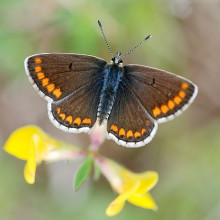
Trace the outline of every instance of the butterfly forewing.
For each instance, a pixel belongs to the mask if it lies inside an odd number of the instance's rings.
[[[119,144],[128,147],[139,147],[144,145],[151,141],[156,132],[157,128],[157,122],[152,119],[148,114],[140,103],[129,91],[123,84],[125,83],[121,82],[118,90],[116,96],[115,101],[113,105],[112,110],[108,119],[107,128],[110,138],[114,140]]]
[[[179,115],[182,111],[186,109],[196,96],[197,92],[197,86],[188,80],[182,77],[177,76],[171,73],[161,70],[145,66],[137,65],[128,65],[124,67],[125,72],[124,77],[124,81],[129,91],[131,91],[137,98],[152,118],[156,119],[159,122],[164,122],[170,120],[174,118],[174,116]]]
[[[86,85],[90,84],[100,79],[104,75],[101,74],[106,63],[105,61],[99,58],[91,56],[75,54],[63,54],[54,53],[50,54],[39,54],[29,57],[25,60],[25,64],[27,75],[28,73],[29,78],[36,90],[39,90],[40,95],[44,96],[48,101],[56,100],[60,100],[77,90],[81,88]]]

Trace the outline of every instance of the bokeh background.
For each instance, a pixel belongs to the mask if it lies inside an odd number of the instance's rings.
[[[12,131],[19,127],[29,124],[34,124],[38,125],[49,134],[59,139],[67,141],[82,147],[88,147],[90,141],[88,135],[84,134],[75,135],[67,134],[55,128],[49,121],[47,114],[46,102],[34,91],[25,74],[23,63],[25,58],[30,55],[43,52],[68,52],[88,54],[98,56],[110,61],[110,56],[97,24],[97,19],[101,20],[108,40],[114,52],[119,51],[125,53],[150,33],[153,37],[127,58],[124,63],[133,63],[151,66],[169,71],[188,78],[196,83],[199,88],[199,94],[192,106],[182,115],[173,121],[160,125],[158,132],[153,141],[146,146],[139,149],[127,149],[117,145],[112,141],[106,141],[101,148],[101,153],[119,162],[128,168],[136,172],[147,170],[156,170],[160,176],[159,182],[151,192],[159,207],[157,212],[143,209],[127,204],[122,212],[112,219],[141,219],[216,220],[220,219],[220,61],[220,2],[212,0],[197,1],[183,0],[123,0],[119,1],[83,0],[40,0],[36,1],[22,0],[0,0],[0,137],[0,219],[6,220],[71,219],[108,219],[104,212],[106,207],[116,195],[111,189],[107,181],[103,178],[95,182],[90,178],[78,192],[73,191],[73,181],[75,173],[82,161],[72,162],[62,162],[51,164],[43,164],[38,168],[36,181],[35,185],[29,185],[24,181],[23,174],[24,161],[19,160],[5,153],[1,148]]]

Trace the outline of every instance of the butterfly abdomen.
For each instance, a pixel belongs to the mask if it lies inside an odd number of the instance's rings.
[[[104,69],[105,76],[103,86],[100,97],[100,102],[98,108],[98,112],[97,116],[99,121],[99,124],[102,124],[104,120],[105,120],[108,118],[112,108],[115,98],[116,93],[118,89],[119,83],[124,70],[122,67],[118,67],[120,66],[113,64],[109,64],[111,65],[106,65],[106,67]]]

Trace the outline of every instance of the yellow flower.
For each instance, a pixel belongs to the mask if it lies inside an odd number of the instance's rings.
[[[25,179],[29,184],[33,184],[35,181],[36,166],[40,164],[43,160],[50,161],[61,159],[68,159],[68,157],[73,158],[81,153],[77,148],[71,145],[54,139],[42,131],[39,127],[35,126],[26,126],[18,129],[13,132],[6,142],[4,148],[8,153],[20,159],[27,161],[24,170],[24,175]]]
[[[119,194],[110,204],[106,210],[106,215],[113,216],[119,213],[123,208],[126,200],[134,205],[138,206],[143,208],[156,210],[157,206],[148,191],[154,187],[158,180],[158,174],[153,171],[148,171],[141,173],[134,173],[128,170],[116,163],[108,159],[104,158],[97,160],[99,166],[103,174],[107,178],[111,185],[114,190]]]

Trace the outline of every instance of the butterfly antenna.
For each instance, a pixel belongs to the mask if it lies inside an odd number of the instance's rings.
[[[150,35],[148,36],[142,41],[132,49],[123,56],[120,61],[121,61],[136,49],[146,41],[153,36]]]
[[[112,57],[113,59],[114,57],[114,56],[109,45],[105,36],[101,22],[98,20],[98,23],[101,31],[106,44],[109,50]]]

